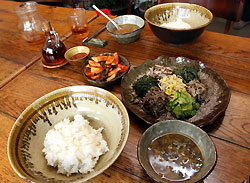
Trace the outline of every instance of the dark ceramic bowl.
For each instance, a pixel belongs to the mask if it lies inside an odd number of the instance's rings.
[[[161,40],[167,43],[177,44],[181,44],[186,43],[192,41],[201,35],[207,26],[212,21],[213,17],[212,13],[207,9],[201,6],[195,4],[183,3],[166,3],[164,4],[160,4],[152,7],[147,10],[144,15],[145,18],[148,22],[153,33]]]
[[[184,66],[190,66],[196,69],[200,77],[202,83],[206,84],[208,87],[208,98],[205,99],[210,102],[205,103],[200,107],[195,116],[184,121],[192,123],[198,126],[202,126],[212,124],[220,115],[224,114],[230,100],[230,91],[226,83],[222,77],[218,73],[211,69],[207,67],[201,62],[196,60],[192,60],[187,58],[181,57],[173,58],[175,57],[167,57],[161,56],[154,60],[150,60],[146,61],[139,66],[130,70],[123,78],[121,84],[122,89],[121,92],[123,102],[127,108],[146,123],[149,125],[151,125],[160,121],[174,119],[163,115],[158,118],[156,118],[149,114],[144,112],[139,105],[133,104],[132,101],[135,92],[132,87],[136,80],[144,75],[155,65],[161,65],[173,68],[174,69],[181,68]]]
[[[83,66],[83,68],[82,70],[84,79],[90,84],[94,86],[103,87],[103,88],[114,85],[120,83],[121,79],[129,70],[131,65],[130,63],[124,56],[118,55],[119,57],[119,63],[128,67],[127,71],[123,72],[124,73],[119,73],[115,78],[109,81],[104,81],[94,80],[87,77],[84,71],[85,66],[89,63],[87,62],[85,62]],[[92,56],[107,55],[113,55],[113,53],[104,53],[102,54],[94,55]],[[91,58],[90,56],[89,58]]]
[[[154,139],[164,134],[178,134],[183,135],[191,139],[199,148],[202,154],[204,160],[203,165],[199,172],[188,180],[182,181],[177,182],[186,183],[191,183],[200,181],[207,177],[212,171],[216,164],[217,156],[216,150],[214,144],[208,135],[200,128],[196,126],[186,122],[178,120],[166,120],[168,121],[163,121],[153,125],[146,130],[141,137],[139,141],[137,152],[139,161],[141,165],[149,176],[153,179],[158,182],[165,183],[172,183],[177,181],[173,181],[162,179],[162,177],[155,173],[155,172],[151,166],[149,161],[147,152],[148,148]]]

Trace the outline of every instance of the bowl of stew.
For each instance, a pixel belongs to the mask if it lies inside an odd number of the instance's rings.
[[[140,38],[140,35],[145,25],[145,21],[140,17],[135,15],[121,15],[123,16],[119,16],[113,19],[113,21],[117,23],[121,29],[117,30],[115,26],[110,22],[107,23],[106,28],[111,36],[119,43],[124,44],[128,44],[134,42]]]
[[[64,56],[69,62],[70,63],[84,63],[87,59],[89,55],[90,51],[91,50],[87,47],[85,46],[77,46],[73,47],[69,49],[65,52]]]
[[[146,130],[140,138],[137,151],[140,164],[149,176],[157,182],[166,183],[173,183],[177,182],[182,183],[190,183],[199,182],[206,178],[213,170],[216,164],[217,156],[215,145],[207,133],[200,128],[190,123],[186,123],[185,121],[177,120],[166,120],[154,124]]]

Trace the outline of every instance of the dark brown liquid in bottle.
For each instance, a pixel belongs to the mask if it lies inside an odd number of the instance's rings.
[[[55,45],[57,44],[54,42],[47,42],[46,46],[42,49],[42,54],[44,59],[48,65],[55,65],[60,63],[64,61],[65,60],[64,55],[65,51],[66,53],[66,48],[64,44],[60,41],[59,45]]]
[[[179,181],[192,180],[195,176],[201,169],[203,165],[204,160],[201,152],[197,145],[189,138],[183,135],[177,134],[165,134],[153,140],[147,151],[150,164],[154,171],[163,179],[171,181]]]
[[[42,50],[43,61],[46,65],[50,66],[54,66],[61,63],[65,61],[64,55],[66,51],[66,49],[65,45],[61,42],[57,33],[51,25],[49,21],[45,21],[43,25],[46,38],[46,40],[44,43]]]

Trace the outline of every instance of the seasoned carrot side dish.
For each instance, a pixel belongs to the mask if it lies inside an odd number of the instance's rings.
[[[105,56],[103,55],[99,56],[95,56],[91,57],[87,64],[84,67],[84,72],[85,74],[89,79],[101,81],[110,81],[115,78],[120,74],[127,71],[128,68],[129,67],[124,65],[120,62],[118,53],[116,52],[112,55]]]

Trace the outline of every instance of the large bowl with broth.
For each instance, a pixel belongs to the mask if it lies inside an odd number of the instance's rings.
[[[183,3],[166,3],[164,4],[160,4],[152,7],[147,10],[144,15],[145,18],[149,24],[152,31],[159,39],[167,43],[177,44],[181,44],[186,43],[192,41],[200,36],[208,25],[210,24],[213,18],[212,14],[209,10],[204,7],[195,4]]]
[[[124,44],[128,44],[134,42],[140,38],[140,35],[145,25],[145,21],[140,17],[135,15],[121,15],[123,16],[119,16],[113,19],[112,20],[118,24],[121,28],[120,30],[117,30],[114,25],[110,22],[107,23],[106,27],[110,35],[119,43]]]
[[[138,148],[138,158],[141,165],[149,176],[157,182],[166,183],[175,183],[173,182],[190,183],[199,182],[208,176],[214,168],[217,160],[217,155],[214,143],[212,141],[205,131],[195,125],[178,120],[167,120],[155,124],[150,127],[144,132],[139,141]]]
[[[129,132],[129,117],[126,109],[120,100],[111,93],[106,90],[97,87],[89,86],[73,86],[69,87],[63,88],[51,92],[38,99],[25,109],[23,113],[19,116],[11,130],[8,141],[8,155],[11,166],[19,176],[28,182],[44,183],[45,182],[62,183],[82,183],[96,176],[101,173],[114,163],[122,151],[126,143]],[[84,174],[79,173],[75,173],[68,176],[64,174],[57,173],[57,168],[48,165],[46,160],[45,155],[42,151],[45,137],[48,131],[54,127],[59,122],[66,118],[72,119],[77,114],[81,115],[89,121],[89,125],[96,129],[103,127],[102,135],[107,144],[109,151],[107,152],[99,158],[92,172]]]

